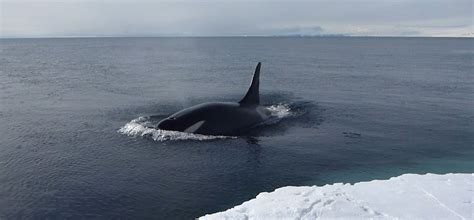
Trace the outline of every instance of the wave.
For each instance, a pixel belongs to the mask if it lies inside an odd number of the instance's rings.
[[[207,140],[226,139],[238,138],[235,136],[211,135],[207,135],[197,134],[175,131],[171,131],[158,129],[154,127],[162,118],[157,119],[153,116],[143,116],[132,120],[119,129],[118,132],[129,136],[138,137],[147,137],[159,142],[168,141],[193,140],[203,141]],[[295,115],[290,106],[290,105],[281,103],[274,105],[269,106],[265,107],[270,111],[270,118],[263,123],[261,123],[265,125],[278,123],[281,119],[289,117]]]
[[[137,136],[148,137],[156,141],[165,141],[188,140],[211,140],[215,139],[236,138],[229,136],[221,136],[205,135],[189,133],[176,131],[172,131],[157,129],[153,127],[149,127],[149,124],[151,124],[150,117],[141,117],[132,120],[117,131],[130,136]]]

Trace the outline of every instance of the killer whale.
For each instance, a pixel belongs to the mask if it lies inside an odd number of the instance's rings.
[[[182,110],[162,120],[158,123],[157,128],[164,130],[176,131],[208,135],[238,135],[259,124],[270,117],[270,111],[260,105],[259,84],[261,62],[259,62],[256,67],[249,89],[243,98],[238,102],[211,102],[199,104]]]

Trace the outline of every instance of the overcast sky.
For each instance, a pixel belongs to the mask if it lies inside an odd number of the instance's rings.
[[[51,37],[74,36],[197,36],[286,35],[290,34],[315,35],[327,35],[338,34],[364,36],[473,36],[473,0],[315,0],[311,1],[241,0],[179,0],[175,1],[153,0],[0,0],[1,14],[1,37]]]

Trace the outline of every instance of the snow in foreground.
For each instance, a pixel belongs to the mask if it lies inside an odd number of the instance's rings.
[[[474,219],[474,174],[449,174],[441,175],[429,174],[423,175],[406,174],[387,180],[378,180],[357,183],[352,185],[339,183],[324,186],[282,187],[270,193],[264,192],[259,194],[256,198],[223,212],[207,215],[199,219],[205,220],[212,219],[314,219],[318,218],[327,219],[337,218],[342,219],[427,219]]]

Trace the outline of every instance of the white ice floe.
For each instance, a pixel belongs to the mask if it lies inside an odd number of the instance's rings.
[[[474,174],[446,174],[442,175],[430,174],[423,175],[411,174],[405,174],[388,180],[375,180],[368,182],[362,182],[351,185],[339,183],[323,186],[283,187],[269,193],[265,192],[259,194],[256,198],[223,212],[207,215],[199,218],[203,220],[218,219],[444,219],[474,219]]]

